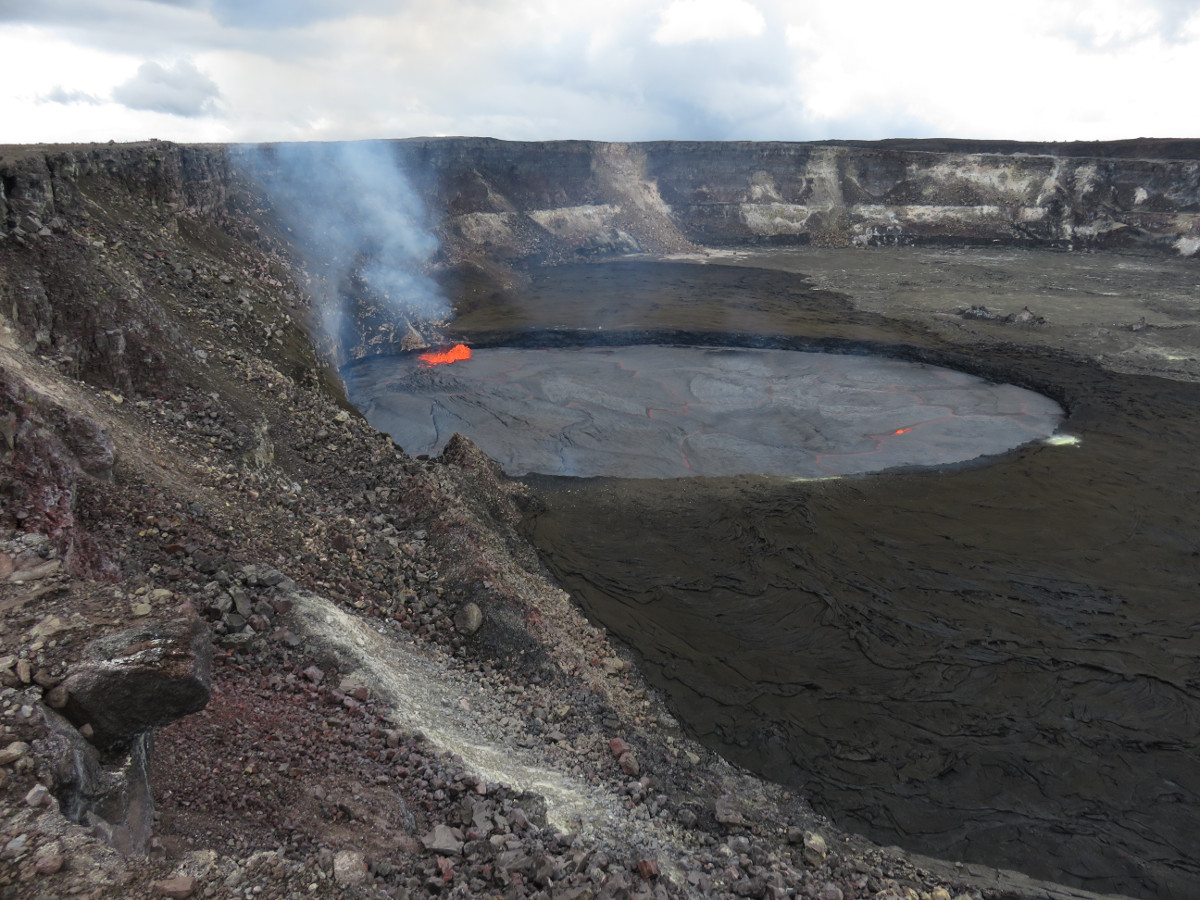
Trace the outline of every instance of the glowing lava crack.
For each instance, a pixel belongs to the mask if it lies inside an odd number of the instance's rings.
[[[369,420],[412,454],[437,453],[455,431],[470,437],[508,473],[647,478],[755,474],[817,478],[879,471],[898,467],[944,465],[1002,453],[1029,442],[1050,437],[1062,420],[1062,409],[1049,398],[1014,386],[992,384],[958,371],[881,357],[767,350],[634,346],[562,350],[494,349],[471,352],[464,346],[444,353],[370,360],[343,371],[351,399]]]

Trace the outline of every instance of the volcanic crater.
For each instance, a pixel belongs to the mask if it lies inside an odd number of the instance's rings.
[[[4,897],[38,878],[48,895],[80,890],[89,859],[99,896],[160,895],[184,878],[207,894],[328,890],[356,895],[979,897],[1194,897],[1200,877],[1190,845],[1200,828],[1198,637],[1191,613],[1200,566],[1200,528],[1188,511],[1199,491],[1200,153],[1191,141],[1053,145],[956,142],[611,145],[446,139],[383,144],[389,166],[407,175],[430,234],[399,255],[414,275],[372,282],[391,239],[323,247],[319,227],[296,236],[263,185],[308,181],[255,177],[244,148],[143,146],[4,149],[0,162],[3,406],[3,587]],[[215,644],[211,709],[134,710],[100,742],[75,691],[104,647],[141,647],[151,632],[131,618],[197,636],[205,619]],[[490,419],[557,442],[532,453],[508,437],[477,441],[510,475],[455,433]],[[384,295],[437,284],[451,313],[433,322]],[[355,217],[349,178],[314,191],[345,237]],[[337,177],[334,149],[264,150],[267,167],[306,153]],[[460,341],[471,357],[431,367],[419,355]],[[124,862],[96,847],[104,835],[134,855]],[[193,642],[194,680],[211,678]],[[172,752],[150,759],[155,729]],[[344,753],[346,784],[329,778]]]
[[[470,354],[428,353],[397,359],[382,357],[342,370],[350,398],[374,425],[415,454],[438,453],[455,432],[468,436],[510,475],[526,474],[652,478],[752,474],[818,478],[921,465],[944,465],[996,454],[1036,439],[1050,439],[1062,415],[1055,402],[1023,389],[989,384],[954,370],[865,355],[702,347],[637,345],[559,349],[491,348]]]

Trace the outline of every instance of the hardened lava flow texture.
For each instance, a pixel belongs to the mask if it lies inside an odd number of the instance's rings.
[[[413,454],[437,454],[456,431],[468,436],[510,474],[666,478],[690,476],[766,475],[823,478],[906,467],[946,465],[994,455],[1053,434],[1063,414],[1057,403],[1030,390],[997,384],[952,369],[869,355],[724,348],[632,346],[566,349],[489,349],[377,358],[344,371],[350,397],[370,421]]]

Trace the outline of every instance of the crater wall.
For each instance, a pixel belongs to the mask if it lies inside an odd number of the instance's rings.
[[[684,251],[702,245],[818,244],[830,247],[933,243],[1033,245],[1080,249],[1142,248],[1191,257],[1200,251],[1200,141],[1143,141],[1077,144],[924,141],[792,143],[774,142],[659,142],[628,144],[565,141],[529,143],[472,138],[439,138],[394,141],[396,157],[422,195],[443,248],[439,262],[549,260],[621,253]],[[228,216],[257,209],[240,192],[233,147],[144,144],[8,148],[0,152],[0,234],[36,231],[67,210],[85,205],[91,189],[123,190],[182,215]]]
[[[572,141],[528,143],[475,138],[418,138],[385,143],[421,201],[438,249],[418,275],[437,279],[458,315],[526,283],[528,267],[637,253],[695,254],[710,248],[781,246],[858,247],[924,245],[1055,248],[1080,251],[1122,249],[1176,257],[1200,254],[1200,141],[1140,140],[1108,143],[1044,144],[929,140],[868,143],[668,142],[625,144]],[[329,336],[322,352],[337,364],[437,340],[414,314],[396,310],[343,276],[378,249],[349,248],[356,262],[303,259],[288,231],[272,218],[271,203],[237,163],[248,148],[237,145],[179,145],[158,141],[135,144],[0,147],[0,240],[31,241],[76,229],[92,217],[99,227],[119,209],[159,235],[165,246],[184,233],[217,233],[258,245],[302,274],[308,294],[339,298],[341,333]],[[2,308],[28,341],[48,329],[33,290],[10,287]],[[329,194],[313,191],[314,204],[328,203]]]

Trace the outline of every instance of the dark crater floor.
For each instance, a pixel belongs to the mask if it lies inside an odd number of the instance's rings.
[[[729,758],[775,780],[802,788],[843,826],[932,855],[991,863],[1087,888],[1142,897],[1184,898],[1200,895],[1195,837],[1200,831],[1200,631],[1195,611],[1200,569],[1200,526],[1193,512],[1200,489],[1200,385],[1108,370],[1082,354],[989,334],[956,343],[917,322],[882,318],[794,274],[743,267],[622,263],[546,270],[521,297],[464,314],[456,325],[480,345],[548,327],[581,337],[598,330],[687,328],[727,334],[733,343],[854,343],[1036,389],[1063,404],[1074,447],[1031,444],[981,465],[947,467],[808,483],[757,477],[645,480],[536,478],[540,499],[527,528],[547,564],[589,614],[633,647],[686,726]]]

